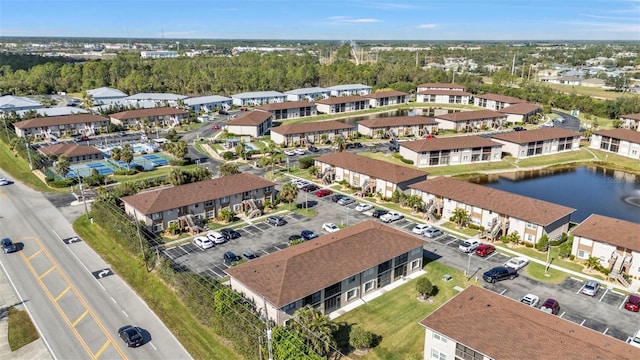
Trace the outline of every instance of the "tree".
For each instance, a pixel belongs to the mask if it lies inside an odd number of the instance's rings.
[[[589,257],[585,262],[585,266],[586,264],[587,268],[595,268],[599,266],[600,265],[600,261],[598,257],[590,256]]]
[[[433,292],[433,285],[429,279],[427,277],[423,276],[418,279],[416,283],[416,289],[421,295],[424,299],[428,299],[431,295]]]
[[[222,221],[226,222],[230,222],[234,220],[235,215],[232,211],[227,208],[222,208],[218,214],[218,218]]]
[[[245,158],[245,145],[241,142],[236,145],[234,149],[234,150],[237,156],[241,158]]]
[[[308,305],[295,312],[293,317],[288,323],[291,329],[297,332],[307,346],[316,353],[322,356],[327,355],[336,344],[332,334],[337,328],[336,324],[332,323],[328,316],[321,313],[316,309]]]
[[[168,178],[170,183],[175,186],[184,184],[188,182],[188,175],[183,169],[179,168],[175,168],[169,173]]]
[[[336,151],[341,152],[345,150],[346,148],[346,141],[343,136],[339,135],[338,135],[334,137],[333,142]]]
[[[422,196],[416,195],[411,195],[407,197],[405,201],[407,206],[409,206],[412,210],[412,211],[416,212],[424,208],[424,202],[421,197]]]
[[[133,150],[130,144],[127,144],[123,145],[122,150],[120,155],[120,159],[127,164],[127,168],[129,169],[130,168],[130,164],[133,160],[134,157]]]
[[[572,236],[568,241],[566,241],[559,246],[559,251],[558,256],[561,258],[569,257],[571,255],[573,240]]]
[[[318,177],[319,173],[319,171],[318,167],[314,166],[310,166],[308,170],[310,176],[314,177]]]
[[[371,347],[373,340],[373,333],[365,330],[362,327],[356,326],[351,329],[349,336],[349,344],[354,348],[358,350],[366,349]]]
[[[513,243],[518,244],[520,241],[520,236],[518,232],[516,231],[509,233],[507,236],[508,241]]]
[[[233,163],[226,163],[218,166],[218,174],[223,177],[224,176],[239,174],[240,172],[237,164]]]
[[[121,159],[121,157],[122,149],[119,147],[115,147],[110,150],[110,156],[113,160],[117,161]]]
[[[291,203],[297,198],[299,190],[295,184],[291,182],[286,182],[288,183],[283,184],[281,190],[278,194],[278,197],[284,201],[288,202],[291,208]]]
[[[460,228],[466,225],[470,221],[470,217],[467,211],[463,209],[459,208],[456,208],[453,215],[452,214],[451,221],[455,223],[456,223],[457,227]]]
[[[59,157],[56,163],[55,167],[56,173],[63,177],[66,177],[70,170],[70,165],[68,157],[67,157],[63,155]]]
[[[188,152],[188,148],[186,142],[182,140],[179,141],[173,144],[172,153],[175,156],[179,159],[183,159]]]
[[[547,234],[543,234],[538,241],[535,246],[536,249],[540,251],[548,251],[549,239]]]
[[[292,240],[289,241],[287,245],[289,247],[291,247],[305,242],[305,240],[301,238],[300,239]]]
[[[308,349],[304,344],[304,339],[300,337],[297,332],[287,327],[275,326],[272,330],[272,341],[274,360],[321,360],[322,358]],[[267,358],[266,356],[262,358]]]

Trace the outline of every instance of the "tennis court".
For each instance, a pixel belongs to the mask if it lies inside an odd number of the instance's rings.
[[[157,155],[158,154],[146,154],[141,156],[143,159],[148,160],[152,162],[157,166],[162,166],[170,164],[166,157]]]
[[[70,170],[66,177],[71,178],[80,176],[81,177],[86,177],[91,176],[92,170],[94,169],[101,175],[110,175],[114,173],[114,169],[105,161],[98,161],[100,162],[95,162],[80,164],[71,165]]]

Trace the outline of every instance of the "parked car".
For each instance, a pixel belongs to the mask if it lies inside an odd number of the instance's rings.
[[[1,241],[3,251],[5,254],[10,253],[16,252],[18,249],[16,245],[8,238],[3,238]]]
[[[332,194],[332,191],[328,189],[321,189],[317,191],[316,190],[315,195],[318,197],[322,197],[327,196]]]
[[[487,244],[481,244],[476,248],[475,253],[477,255],[483,257],[487,256],[495,251],[495,247],[493,245]]]
[[[460,251],[465,253],[469,253],[473,251],[479,246],[482,245],[480,241],[476,239],[470,239],[463,242],[463,243],[459,245],[459,249]]]
[[[247,250],[243,252],[243,256],[249,260],[251,260],[257,258],[257,255],[251,250]]]
[[[282,226],[288,223],[281,217],[279,216],[271,216],[267,218],[266,222],[269,224],[276,226]]]
[[[141,332],[138,327],[130,325],[122,326],[118,331],[119,337],[126,343],[128,347],[137,347],[143,344],[144,340]]]
[[[290,149],[291,150],[285,150],[283,151],[285,155],[289,156],[293,156],[296,155],[295,151]]]
[[[313,145],[309,145],[308,148],[309,151],[312,152],[317,152],[320,150],[317,147]]]
[[[220,110],[219,113],[221,115],[229,115],[229,113],[225,110]]]
[[[384,215],[388,213],[388,211],[383,209],[377,209],[373,211],[372,216],[376,218],[379,218]]]
[[[491,269],[487,271],[483,274],[483,279],[490,283],[495,283],[496,281],[500,281],[508,279],[514,280],[518,276],[517,271],[511,268],[506,267],[502,266],[498,266]]]
[[[305,180],[298,180],[296,184],[296,185],[298,189],[302,189],[306,186],[311,185],[311,183]]]
[[[425,231],[426,230],[430,228],[431,228],[431,226],[427,224],[417,224],[412,230],[412,232],[419,235],[423,235]]]
[[[374,207],[370,204],[366,203],[359,203],[355,208],[356,211],[362,212],[367,211],[373,208]]]
[[[212,240],[205,236],[198,236],[194,238],[193,243],[197,246],[204,250],[207,249],[214,247],[214,243]]]
[[[0,186],[9,185],[10,183],[10,181],[5,178],[0,178]]]
[[[535,295],[531,294],[527,294],[519,301],[522,303],[528,306],[533,307],[537,307],[539,303],[539,297]]]
[[[301,148],[297,148],[294,150],[295,154],[300,155],[305,155],[306,153],[307,152],[303,149]]]
[[[361,148],[364,146],[361,143],[357,142],[353,143],[348,143],[346,144],[346,148],[349,149]]]
[[[349,197],[345,196],[346,197],[343,197],[337,201],[337,204],[344,206],[351,204],[355,202],[355,200]]]
[[[334,194],[331,198],[332,201],[334,202],[338,202],[341,198],[345,197],[345,195],[339,194]]]
[[[556,315],[559,313],[560,309],[560,305],[558,301],[554,299],[550,298],[543,303],[543,305],[539,308],[543,311],[550,314]]]
[[[595,280],[588,280],[583,286],[581,292],[583,294],[590,296],[595,296],[597,293],[600,287],[600,283]]]
[[[638,312],[640,309],[640,295],[636,294],[630,294],[627,300],[624,305],[624,308],[630,311],[634,312]]]
[[[292,241],[296,241],[302,239],[302,236],[298,234],[293,235],[289,236],[288,240],[291,242]]]
[[[231,266],[234,262],[240,261],[242,258],[239,256],[230,251],[226,251],[223,256],[224,262],[227,266]]]
[[[212,130],[217,130],[215,131],[220,130],[221,130],[221,126],[219,125],[214,125],[212,128]]]
[[[300,189],[306,192],[313,192],[319,189],[319,187],[314,184],[308,184],[304,186]]]
[[[423,234],[427,237],[430,238],[435,238],[443,235],[444,234],[441,230],[436,228],[431,227],[427,229],[426,229]]]
[[[380,220],[386,223],[390,223],[401,219],[405,217],[401,214],[395,211],[390,211],[385,214],[381,216],[380,215]]]
[[[301,233],[301,237],[306,241],[313,239],[318,237],[319,236],[312,231],[310,230],[303,230]]]
[[[516,270],[519,270],[526,266],[529,262],[529,260],[523,257],[514,257],[516,258],[512,258],[505,263],[504,266],[506,267],[510,267]]]
[[[399,152],[399,145],[395,144],[397,145],[393,145],[389,146],[389,150],[392,152]]]
[[[322,228],[326,231],[330,233],[336,232],[340,230],[334,223],[324,223],[322,226]]]
[[[517,126],[512,129],[515,131],[523,131],[527,129],[521,126]]]
[[[636,333],[627,340],[627,343],[635,347],[640,348],[640,331],[639,329]]]
[[[221,233],[214,231],[211,230],[206,233],[207,238],[214,242],[216,244],[222,244],[226,242],[227,240]]]
[[[241,235],[238,231],[228,228],[224,228],[220,230],[220,232],[227,240],[236,239],[242,236]]]

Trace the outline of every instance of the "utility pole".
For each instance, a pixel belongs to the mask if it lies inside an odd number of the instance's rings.
[[[86,199],[83,188],[82,179],[78,170],[76,170],[76,174],[78,178],[79,189],[83,200],[85,211],[86,217],[88,221],[89,219],[89,217],[87,204]]]
[[[511,75],[513,75],[515,70],[515,62],[516,56],[514,52],[514,54],[512,64]]]
[[[33,171],[33,164],[30,150],[30,146],[29,141],[27,136],[25,134],[25,145],[27,150],[29,161],[30,170]]]
[[[263,297],[263,301],[265,314],[265,318],[267,339],[268,355],[268,360],[273,360],[272,338],[272,332],[269,319],[268,316],[267,309],[267,305],[266,298]]]
[[[144,250],[142,238],[139,226],[140,226],[136,211],[134,208],[134,217],[136,224],[136,230],[138,234],[139,242],[142,258],[144,262],[146,271],[149,272],[149,269],[147,263],[146,256]]]

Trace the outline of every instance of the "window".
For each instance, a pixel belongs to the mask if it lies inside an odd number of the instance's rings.
[[[295,309],[296,307],[296,303],[294,302],[287,305],[282,308],[282,311],[287,312],[287,313]]]
[[[205,201],[204,204],[205,207],[212,207],[214,204],[213,200],[207,200],[209,201]]]
[[[349,284],[355,282],[356,280],[356,276],[351,276],[348,280],[348,282]]]
[[[394,264],[397,265],[405,263],[408,261],[408,253],[405,253],[401,255],[396,257],[394,260]]]
[[[375,288],[375,280],[371,280],[364,284],[364,288],[363,292],[366,293],[367,293],[373,289]]]
[[[584,250],[578,250],[577,255],[578,258],[583,259],[588,259],[590,255],[590,253]]]
[[[419,248],[418,248],[411,250],[410,255],[413,256],[417,255],[422,254],[423,250],[423,248],[421,247]]]
[[[376,269],[377,268],[373,267],[372,268],[365,270],[363,274],[364,277],[372,276],[372,275],[376,274]]]
[[[526,226],[527,228],[535,230],[536,228],[537,230],[537,225],[533,223],[528,222]]]
[[[418,259],[411,262],[411,270],[415,270],[419,268],[420,264],[420,260]]]
[[[463,345],[458,343],[457,345],[456,343],[456,351],[455,356],[460,359],[467,360],[483,360],[484,356],[480,353],[474,350]]]
[[[226,196],[220,199],[222,200],[219,200],[223,203],[228,203],[230,200],[228,196]]]
[[[157,220],[162,219],[162,213],[153,213],[151,216],[152,220]]]
[[[154,226],[153,224],[152,231],[155,232],[159,232],[163,231],[163,224],[155,224]]]
[[[206,212],[206,217],[207,219],[211,219],[215,217],[215,214],[213,210],[211,210]]]
[[[356,298],[358,293],[358,289],[356,288],[352,289],[347,292],[347,301],[350,301]]]
[[[442,360],[446,360],[446,354],[441,352],[440,351],[436,349],[432,349],[431,359]]]
[[[433,333],[433,339],[437,340],[445,344],[447,343],[447,339],[438,333],[434,332]]]
[[[316,306],[320,303],[321,297],[321,292],[319,291],[315,293],[305,297],[303,300],[303,306],[310,305],[315,307]]]

